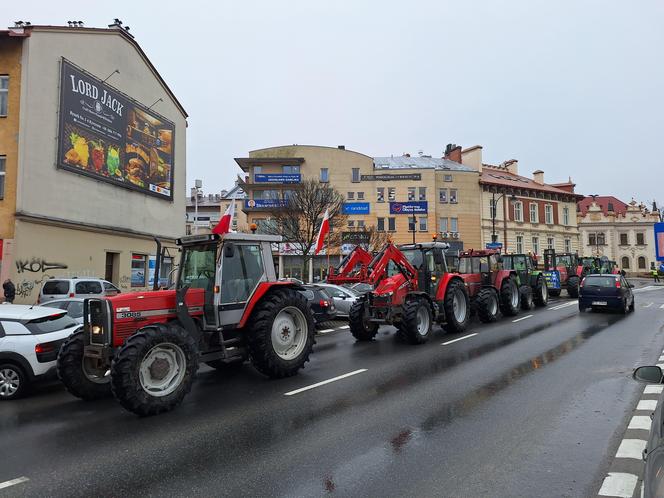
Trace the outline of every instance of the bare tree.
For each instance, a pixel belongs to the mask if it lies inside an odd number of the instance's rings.
[[[368,233],[368,244],[362,244],[363,248],[371,253],[375,253],[381,250],[390,239],[389,233],[384,231],[378,231],[376,227],[372,225],[364,230]]]
[[[345,198],[335,189],[328,184],[312,179],[306,179],[284,199],[283,207],[273,211],[270,222],[263,228],[263,232],[282,236],[284,242],[291,244],[302,257],[304,262],[303,275],[308,275],[308,264],[313,256],[314,247],[326,208],[329,214],[330,232],[326,239],[326,249],[340,247],[341,241],[341,230],[345,223],[347,217],[342,214],[342,206]]]

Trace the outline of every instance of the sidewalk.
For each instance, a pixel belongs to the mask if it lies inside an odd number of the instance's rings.
[[[664,276],[660,276],[660,283],[655,283],[652,277],[647,278],[645,277],[626,277],[629,283],[633,284],[635,288],[640,288],[648,286],[660,286],[664,287]]]

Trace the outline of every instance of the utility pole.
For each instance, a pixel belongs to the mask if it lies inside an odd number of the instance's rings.
[[[413,206],[413,244],[415,244],[416,243],[415,238],[416,224],[415,209]]]
[[[199,192],[202,187],[202,180],[196,178],[195,183],[195,207],[194,230],[194,234],[198,234],[198,200]]]

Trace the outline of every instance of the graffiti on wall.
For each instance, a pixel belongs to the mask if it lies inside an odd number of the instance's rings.
[[[60,269],[66,269],[69,267],[65,264],[56,262],[48,262],[42,258],[36,258],[34,257],[29,260],[21,259],[16,260],[17,273],[31,272],[34,273],[44,273],[49,270]]]
[[[121,289],[128,289],[130,286],[131,280],[129,276],[125,275],[121,276],[119,281],[119,285]]]
[[[43,282],[53,277],[45,273],[40,279],[25,279],[19,282],[15,286],[16,297],[17,296],[21,298],[29,298],[35,289],[36,287],[38,293]]]

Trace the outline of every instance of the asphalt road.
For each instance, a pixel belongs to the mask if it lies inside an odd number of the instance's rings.
[[[87,404],[68,395],[56,382],[42,387],[29,398],[0,404],[0,484],[23,476],[29,480],[0,490],[0,496],[298,496],[589,497],[598,491],[643,387],[630,379],[634,365],[655,363],[664,345],[664,288],[639,290],[636,313],[626,316],[602,313],[579,313],[575,301],[564,299],[491,325],[474,324],[464,335],[449,335],[440,330],[427,345],[413,346],[399,342],[389,328],[383,328],[373,343],[355,343],[347,329],[321,335],[311,361],[299,376],[283,380],[267,380],[247,365],[230,377],[203,368],[191,393],[176,411],[156,417],[139,419],[111,400]],[[349,373],[355,374],[305,391],[299,389]]]

